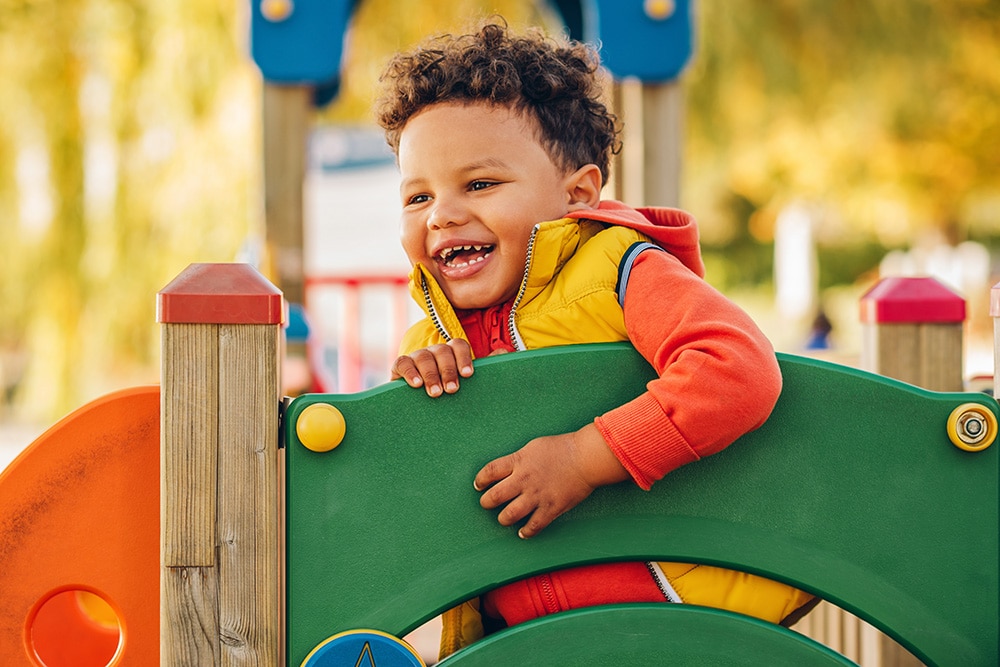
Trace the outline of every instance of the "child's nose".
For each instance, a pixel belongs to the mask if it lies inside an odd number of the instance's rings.
[[[468,221],[469,214],[467,209],[456,202],[440,197],[438,197],[434,202],[427,220],[427,225],[429,229],[442,229],[447,227],[463,225]]]

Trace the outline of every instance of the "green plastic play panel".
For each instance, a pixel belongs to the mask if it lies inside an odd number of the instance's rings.
[[[500,665],[544,665],[548,667],[578,667],[582,665],[618,665],[632,667],[661,667],[666,664],[688,667],[739,667],[759,661],[771,667],[846,667],[854,663],[826,647],[782,627],[747,617],[713,609],[683,605],[630,604],[588,608],[536,619],[493,635],[456,654],[440,664],[449,667],[496,667]]]
[[[628,483],[600,489],[533,540],[520,540],[479,505],[471,480],[480,466],[538,436],[572,430],[641,393],[654,372],[628,344],[604,344],[553,348],[483,359],[458,393],[433,400],[399,381],[353,395],[307,395],[291,401],[284,414],[287,474],[287,628],[289,665],[298,665],[322,640],[347,629],[370,628],[401,636],[456,602],[533,573],[582,563],[651,559],[709,563],[756,573],[810,590],[881,628],[929,665],[998,665],[998,445],[976,452],[960,451],[948,438],[946,423],[955,406],[972,402],[996,417],[997,402],[982,394],[934,393],[846,367],[792,356],[780,356],[785,388],[769,421],[719,454],[673,472],[647,493]],[[344,416],[345,435],[337,448],[321,453],[305,449],[295,437],[295,424],[304,409],[318,403],[332,405]],[[762,665],[807,650],[776,640]]]

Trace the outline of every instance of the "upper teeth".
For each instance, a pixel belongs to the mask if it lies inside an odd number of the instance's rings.
[[[447,260],[452,255],[461,251],[473,250],[478,252],[489,246],[477,245],[464,245],[444,249],[438,255],[441,260]]]

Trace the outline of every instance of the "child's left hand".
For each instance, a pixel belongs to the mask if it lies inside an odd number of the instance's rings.
[[[391,368],[391,379],[404,379],[412,388],[424,387],[428,395],[434,398],[446,393],[450,394],[459,391],[459,377],[468,378],[473,374],[472,353],[469,343],[463,339],[456,338],[445,344],[434,345],[416,350],[409,354],[398,357]]]
[[[483,508],[492,509],[507,503],[498,516],[499,523],[506,526],[512,525],[530,515],[529,519],[518,532],[519,537],[526,539],[536,535],[556,518],[582,501],[597,487],[629,479],[628,473],[606,443],[595,425],[591,423],[573,433],[536,438],[514,453],[493,460],[479,471],[474,480],[475,490],[484,491],[479,502]]]

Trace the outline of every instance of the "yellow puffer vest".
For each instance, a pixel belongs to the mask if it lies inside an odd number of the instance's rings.
[[[570,218],[537,224],[530,240],[525,273],[508,322],[515,345],[522,350],[577,343],[628,341],[618,293],[624,255],[638,243],[649,243],[649,237],[626,227]],[[749,574],[702,565],[663,562],[658,564],[668,583],[662,585],[683,602],[726,609],[779,623],[811,600],[812,596],[790,587]],[[400,354],[465,336],[457,315],[433,277],[418,263],[411,274],[410,288],[412,295],[428,316],[410,328],[400,346]],[[472,599],[444,613],[441,643],[441,659],[484,635],[478,601]]]
[[[519,349],[533,349],[574,343],[623,341],[628,339],[616,291],[619,261],[633,243],[650,241],[647,237],[629,228],[567,218],[538,224],[531,237],[525,275],[511,311],[512,338]],[[458,318],[438,284],[422,265],[417,264],[410,277],[411,295],[423,308],[428,317],[415,324],[404,337],[399,350],[403,353],[466,336]]]

